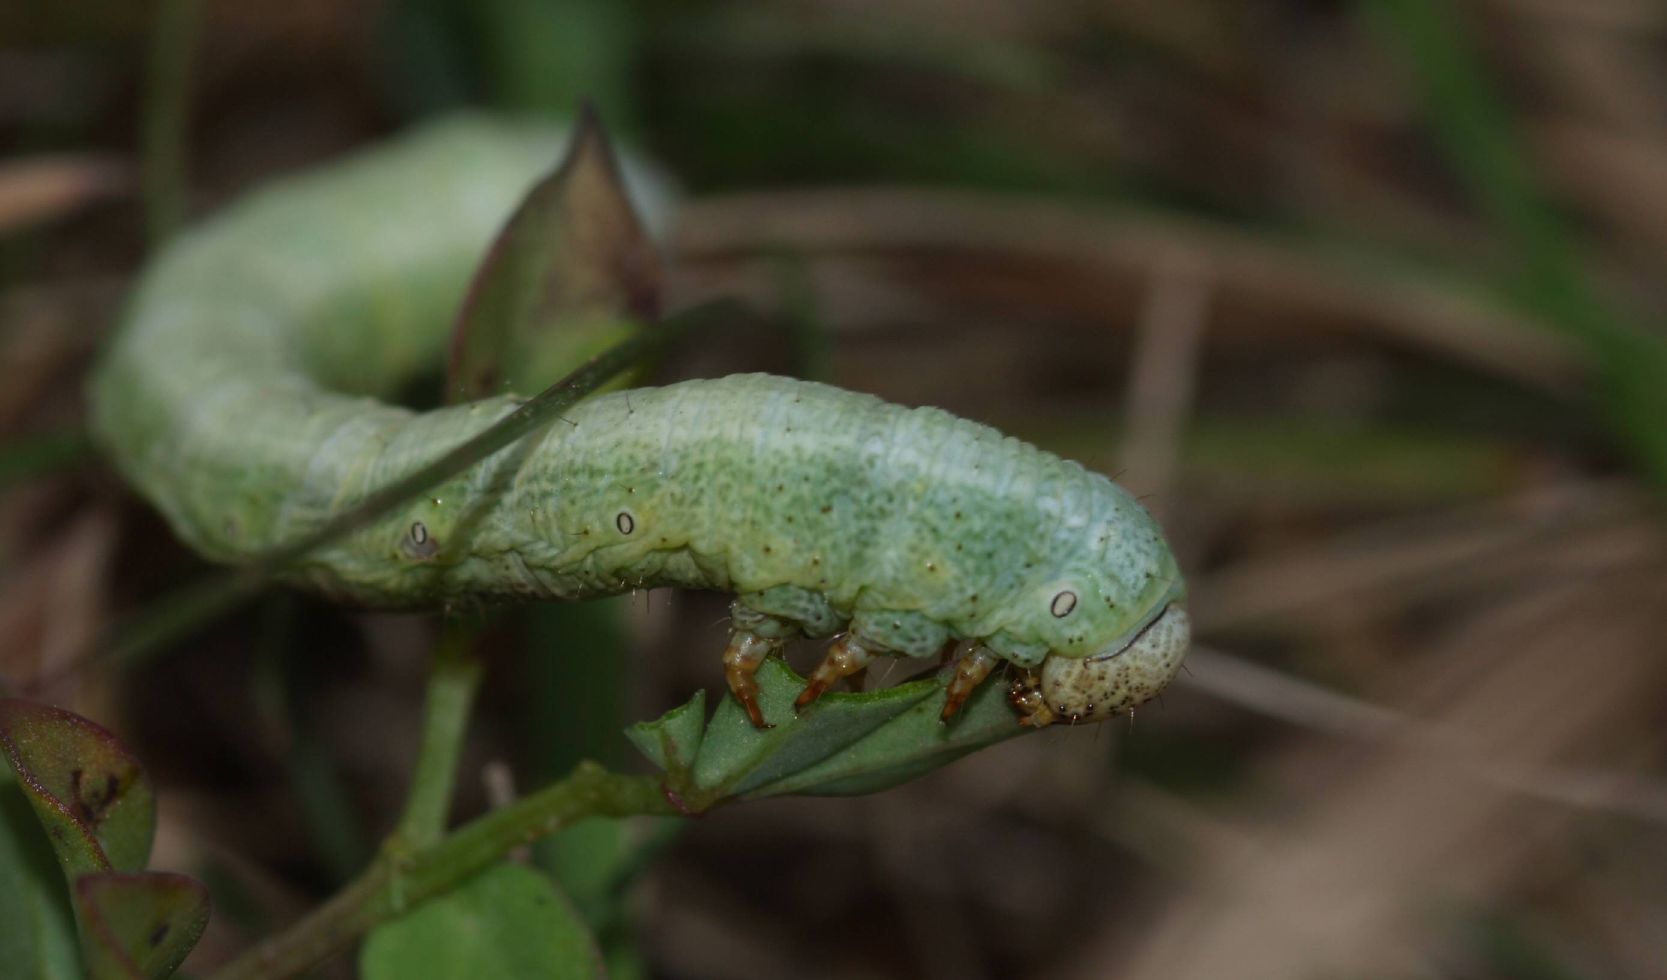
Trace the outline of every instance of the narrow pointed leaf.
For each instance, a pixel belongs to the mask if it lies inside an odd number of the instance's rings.
[[[704,786],[737,795],[749,793],[847,750],[849,746],[930,695],[934,687],[929,681],[861,694],[841,693],[826,694],[813,705],[796,715],[791,704],[806,683],[783,662],[772,658],[758,673],[766,718],[777,725],[765,733],[754,728],[735,699],[726,697],[713,716],[696,768],[697,780]]]
[[[588,108],[580,117],[562,165],[532,189],[496,239],[475,276],[454,329],[446,390],[448,402],[467,401],[505,392],[538,390],[574,365],[606,348],[657,316],[660,299],[660,258],[629,198],[623,173],[601,124]]]
[[[99,873],[80,876],[74,890],[82,925],[83,951],[89,977],[93,980],[152,980],[172,976],[204,932],[210,915],[207,889],[197,880],[179,874],[151,872],[147,873]]]
[[[993,680],[984,684],[948,724],[939,720],[953,671],[947,668],[936,680],[917,681],[905,686],[926,685],[932,689],[928,696],[915,702],[909,709],[836,754],[766,784],[759,784],[743,792],[749,798],[796,793],[811,795],[858,795],[882,790],[910,780],[949,763],[973,751],[1031,731],[1018,725],[1016,716],[1007,701],[1005,686]]]
[[[953,670],[886,689],[859,694],[830,693],[800,714],[791,705],[806,683],[783,662],[772,658],[759,669],[760,704],[772,729],[755,729],[735,699],[725,696],[703,729],[696,727],[705,701],[700,696],[656,721],[635,725],[627,734],[650,759],[667,772],[666,786],[690,812],[700,812],[728,798],[758,798],[792,793],[810,795],[853,795],[877,791],[913,779],[977,749],[1031,731],[1019,726],[1000,683],[988,682],[979,689],[950,723],[939,721]],[[691,747],[696,751],[693,764],[684,762]]]
[[[152,788],[137,759],[107,730],[71,712],[18,699],[0,700],[0,745],[69,874],[94,871],[143,869],[148,858],[155,825],[155,802]]]
[[[549,878],[524,865],[501,863],[485,871],[455,889],[430,900],[370,933],[360,953],[360,973],[364,980],[516,980],[533,977],[555,980],[595,980],[604,976],[596,943],[575,911]]]

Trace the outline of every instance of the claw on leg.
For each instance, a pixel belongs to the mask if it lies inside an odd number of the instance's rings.
[[[766,657],[779,648],[779,642],[763,638],[749,632],[738,630],[733,633],[723,656],[725,678],[732,693],[745,710],[754,728],[763,729],[774,727],[765,721],[758,699],[759,687],[754,675]]]
[[[955,675],[948,687],[948,696],[940,717],[941,721],[948,722],[960,709],[966,701],[1000,661],[992,652],[980,646],[974,646],[955,662]]]
[[[823,660],[812,673],[806,687],[795,701],[795,710],[801,710],[815,701],[830,687],[841,679],[857,673],[864,669],[873,658],[873,654],[847,634],[841,637],[832,644]]]

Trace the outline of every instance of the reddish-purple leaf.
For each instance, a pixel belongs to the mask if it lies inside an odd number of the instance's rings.
[[[628,198],[619,163],[599,122],[588,108],[579,117],[566,157],[558,169],[533,187],[499,235],[477,271],[454,328],[446,394],[452,403],[508,392],[535,393],[659,314],[661,273],[659,254]]]
[[[0,699],[0,745],[70,875],[96,871],[143,869],[148,858],[155,825],[155,802],[152,788],[139,762],[109,731],[72,712],[19,699]]]
[[[205,886],[188,876],[164,872],[134,873],[112,872],[83,875],[75,881],[74,893],[81,923],[84,962],[91,980],[152,980],[171,976],[198,941],[209,920],[209,898]]]

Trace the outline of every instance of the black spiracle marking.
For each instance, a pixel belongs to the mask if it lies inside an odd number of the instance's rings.
[[[439,543],[432,535],[426,525],[419,520],[411,524],[402,542],[405,551],[412,557],[419,560],[426,560],[434,557],[439,552]]]
[[[615,525],[619,532],[623,535],[629,535],[634,532],[636,525],[635,518],[628,512],[622,511],[616,516]]]

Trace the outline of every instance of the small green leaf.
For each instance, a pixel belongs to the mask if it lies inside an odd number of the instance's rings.
[[[51,844],[9,768],[0,767],[0,974],[37,980],[79,980],[83,975],[77,944],[75,920],[68,899],[67,887]]]
[[[446,400],[459,403],[505,392],[533,392],[658,316],[661,277],[659,256],[630,201],[622,172],[608,139],[593,111],[582,112],[561,166],[530,191],[493,244],[476,274],[454,329]]]
[[[1018,726],[1016,716],[1007,700],[1005,686],[993,678],[981,686],[948,724],[940,720],[948,683],[954,672],[946,668],[935,681],[913,682],[933,687],[931,693],[904,712],[840,752],[745,794],[750,797],[796,793],[811,795],[857,795],[874,792],[911,780],[976,750],[1034,730]]]
[[[667,772],[666,786],[689,812],[700,812],[727,798],[755,798],[793,793],[812,795],[850,795],[876,791],[912,779],[976,749],[1023,733],[999,683],[992,681],[983,685],[949,724],[939,720],[953,670],[872,693],[830,693],[798,715],[791,705],[806,682],[778,659],[769,659],[759,669],[760,704],[772,728],[756,730],[733,698],[725,697],[702,730],[704,699],[701,695],[659,719],[634,726],[626,733],[645,755]]]
[[[799,714],[794,711],[793,702],[806,683],[783,661],[772,657],[759,669],[760,699],[767,720],[776,726],[763,732],[753,727],[735,698],[724,698],[711,719],[695,768],[696,784],[706,790],[721,790],[727,795],[748,794],[832,756],[932,694],[933,684],[919,682],[863,694],[835,693],[826,695]]]
[[[674,775],[686,773],[692,766],[700,748],[706,721],[706,694],[702,689],[688,702],[653,721],[637,723],[626,730],[626,735],[656,766]]]
[[[209,897],[202,883],[183,875],[162,872],[130,873],[113,872],[84,875],[77,879],[74,890],[82,925],[84,955],[91,980],[158,980],[172,975],[201,937],[209,918]]]
[[[96,871],[143,869],[148,858],[155,826],[155,794],[137,759],[107,730],[71,712],[18,699],[0,700],[0,745],[54,845],[68,874]]]
[[[568,902],[547,877],[525,866],[503,862],[373,931],[361,949],[360,970],[363,980],[454,980],[518,980],[534,976],[546,980],[586,980],[603,977],[600,957],[592,937]]]

